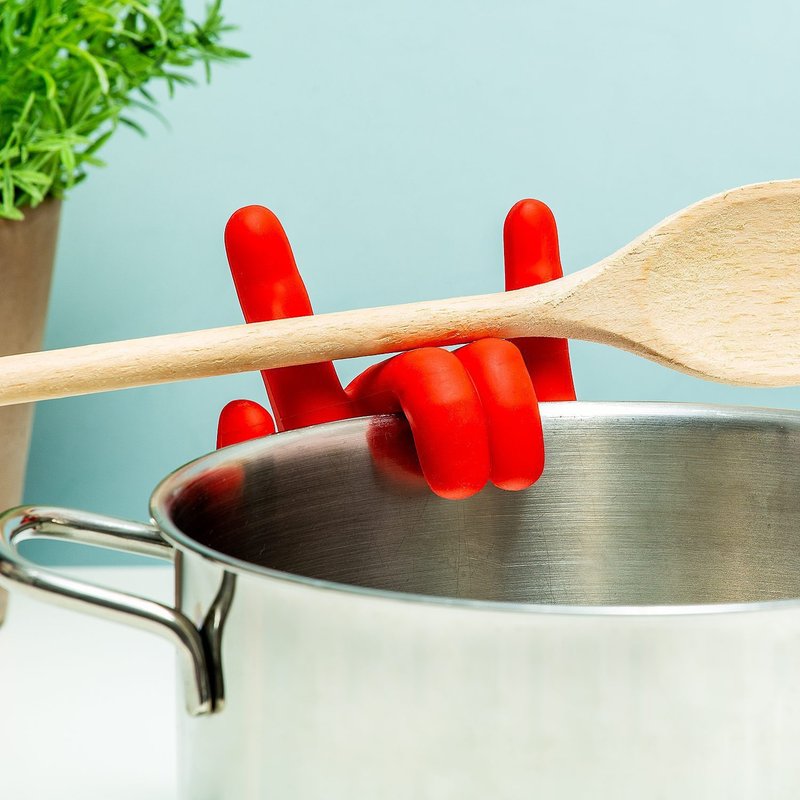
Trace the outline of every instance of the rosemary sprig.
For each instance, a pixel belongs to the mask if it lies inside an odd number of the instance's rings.
[[[147,86],[163,81],[171,97],[177,87],[195,83],[190,70],[196,63],[204,64],[206,80],[210,80],[211,63],[246,57],[245,53],[220,44],[228,27],[221,16],[221,0],[216,0],[207,8],[203,21],[188,20],[181,0],[0,0],[0,218],[21,219],[24,206],[35,206],[48,196],[58,197],[85,178],[87,166],[103,166],[97,153],[121,123],[143,133],[142,125],[125,114],[131,107],[155,111],[156,101]]]

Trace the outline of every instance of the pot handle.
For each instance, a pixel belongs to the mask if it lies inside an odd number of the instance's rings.
[[[201,634],[192,622],[176,609],[151,600],[68,578],[29,562],[18,553],[17,546],[22,541],[40,538],[65,540],[174,561],[175,549],[162,538],[158,527],[69,509],[53,507],[17,507],[0,515],[0,583],[15,591],[24,591],[33,596],[52,603],[143,628],[167,638],[177,646],[184,684],[187,712],[194,716],[209,714],[215,709],[206,652]]]

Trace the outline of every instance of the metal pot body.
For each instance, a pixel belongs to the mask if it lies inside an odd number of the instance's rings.
[[[198,717],[180,714],[182,798],[197,800],[350,798],[512,800],[541,796],[567,799],[660,797],[677,799],[796,798],[800,787],[800,691],[796,665],[800,662],[800,615],[795,609],[724,614],[641,615],[533,613],[397,601],[240,577],[222,643],[226,703],[220,713]],[[196,604],[220,579],[195,556],[184,561],[184,600]]]
[[[152,627],[178,644],[190,713],[180,711],[182,797],[188,800],[288,800],[548,798],[792,798],[800,792],[800,602],[800,473],[800,413],[642,404],[552,404],[543,408],[548,459],[544,478],[528,492],[508,493],[488,488],[470,501],[454,502],[434,498],[412,471],[406,425],[395,417],[354,420],[254,441],[207,456],[169,476],[154,493],[151,507],[157,529],[68,517],[71,512],[19,510],[7,516],[0,574],[7,583]],[[177,557],[175,609],[106,592],[103,597],[30,569],[13,550],[17,540],[32,535],[74,536]]]

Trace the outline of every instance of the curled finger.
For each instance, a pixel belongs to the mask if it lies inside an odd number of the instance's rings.
[[[490,458],[490,480],[501,489],[518,490],[529,487],[540,477],[544,466],[544,443],[538,403],[532,382],[521,354],[512,342],[488,337],[461,348],[455,354],[467,371],[480,397],[486,421]]]
[[[366,370],[348,386],[347,391],[359,414],[391,413],[403,411],[409,423],[423,474],[434,493],[446,498],[455,499],[468,497],[479,491],[488,480],[490,461],[486,426],[483,409],[476,389],[463,365],[453,353],[435,348],[423,348],[398,355]]]

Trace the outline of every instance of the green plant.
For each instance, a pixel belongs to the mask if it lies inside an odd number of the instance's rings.
[[[147,86],[156,80],[165,83],[171,97],[176,85],[193,84],[192,66],[202,62],[208,81],[212,62],[247,56],[242,52],[222,46],[220,40],[227,29],[220,12],[221,0],[213,1],[201,22],[188,19],[182,0],[0,0],[0,217],[21,219],[23,206],[34,206],[49,196],[58,197],[85,177],[87,165],[102,165],[96,154],[121,123],[144,133],[142,127],[124,112],[136,106],[156,113],[156,100]]]

